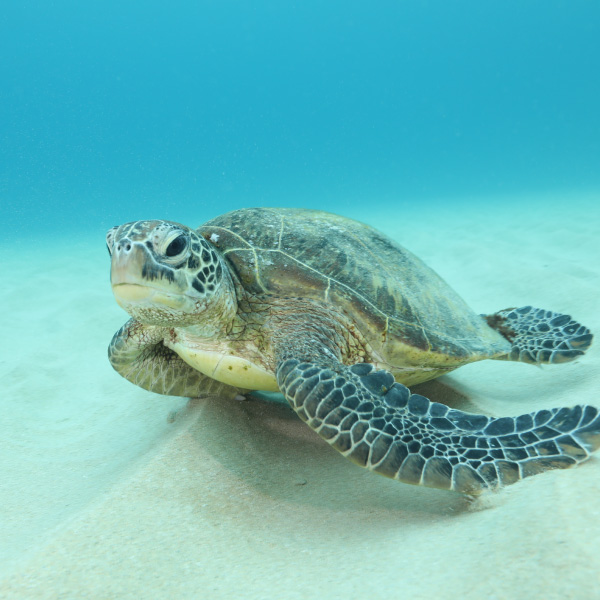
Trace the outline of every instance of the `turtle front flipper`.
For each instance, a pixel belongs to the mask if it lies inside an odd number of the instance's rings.
[[[583,355],[592,343],[593,336],[588,328],[575,321],[571,316],[529,306],[506,309],[491,315],[485,315],[485,319],[490,326],[500,332],[512,345],[511,353],[496,357],[500,360],[518,361],[533,364],[563,363],[571,361]]]
[[[242,392],[238,389],[219,382],[204,375],[187,364],[173,351],[166,347],[163,342],[167,329],[160,327],[144,325],[132,318],[114,335],[108,349],[109,360],[114,369],[127,380],[145,389],[159,394],[188,397],[216,397],[233,398]]]
[[[301,418],[336,449],[355,463],[379,474],[408,483],[472,494],[510,484],[523,478],[549,469],[570,467],[588,458],[591,452],[600,446],[600,417],[597,409],[590,406],[545,410],[512,418],[495,418],[466,413],[429,400],[421,395],[413,394],[404,386],[395,382],[393,376],[386,371],[374,369],[373,364],[361,363],[349,367],[329,358],[306,360],[291,357],[281,358],[277,368],[277,380],[283,394]]]

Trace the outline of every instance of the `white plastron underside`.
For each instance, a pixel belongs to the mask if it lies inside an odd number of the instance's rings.
[[[278,391],[276,379],[273,373],[247,359],[232,355],[228,349],[218,350],[209,350],[184,344],[180,342],[171,342],[165,341],[165,345],[174,351],[190,366],[211,378],[231,386],[249,390]]]

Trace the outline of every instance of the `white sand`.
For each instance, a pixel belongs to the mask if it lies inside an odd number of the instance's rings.
[[[274,402],[206,402],[162,397],[140,390],[113,373],[106,359],[106,344],[126,317],[113,301],[108,284],[108,258],[101,238],[80,241],[39,241],[4,248],[3,278],[10,288],[2,293],[3,339],[0,358],[2,381],[0,477],[0,598],[242,598],[246,599],[359,598],[529,599],[534,598],[588,599],[600,596],[600,457],[575,469],[545,473],[471,503],[453,493],[404,485],[367,473],[346,461],[301,423],[285,404]],[[353,213],[348,215],[376,224],[428,262],[480,313],[528,303],[572,314],[598,334],[600,330],[600,212],[593,199],[489,200],[480,211],[450,203],[446,210],[399,207],[397,217]],[[494,362],[474,364],[420,388],[419,392],[462,409],[496,415],[514,415],[542,408],[584,402],[600,405],[600,342],[576,363],[540,369],[521,364]]]

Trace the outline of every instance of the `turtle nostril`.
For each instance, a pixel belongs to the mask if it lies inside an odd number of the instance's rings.
[[[132,248],[132,243],[128,240],[117,244],[116,249],[119,252],[123,251],[126,252],[130,252]]]

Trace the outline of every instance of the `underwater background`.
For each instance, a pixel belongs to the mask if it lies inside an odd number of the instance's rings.
[[[162,397],[131,384],[110,368],[106,346],[128,318],[111,293],[105,230],[131,220],[158,218],[179,221],[193,227],[223,212],[249,206],[320,208],[370,223],[423,259],[479,314],[529,304],[572,315],[598,336],[600,320],[600,3],[575,0],[338,1],[143,1],[5,0],[0,10],[0,202],[2,209],[0,323],[0,598],[199,599],[336,599],[587,600],[597,597],[600,566],[600,461],[597,457],[576,468],[544,473],[475,500],[452,492],[402,484],[358,469],[309,429],[286,404],[266,398],[246,402]],[[510,416],[579,403],[600,406],[600,344],[596,341],[580,361],[545,368],[505,361],[479,361],[415,388],[416,392],[460,410],[494,416]]]
[[[104,230],[117,223],[143,218],[192,219],[191,227],[216,214],[242,206],[305,206],[345,212],[368,205],[396,212],[408,207],[452,201],[477,207],[483,197],[529,193],[588,192],[600,186],[600,34],[600,3],[556,0],[459,1],[277,1],[237,2],[233,0],[102,2],[8,0],[3,6],[0,27],[0,191],[7,234],[49,233],[49,228]]]

